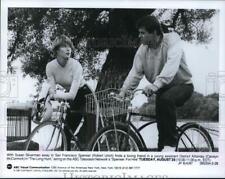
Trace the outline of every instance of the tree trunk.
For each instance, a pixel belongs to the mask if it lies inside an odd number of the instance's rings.
[[[151,14],[155,10],[153,9],[144,10],[142,9],[135,10],[129,9],[111,9],[109,15],[109,23],[107,31],[107,36],[105,36],[118,42],[112,44],[115,46],[110,46],[108,55],[102,69],[98,82],[97,86],[96,91],[98,91],[109,88],[121,88],[126,77],[133,64],[133,59],[137,49],[135,43],[135,39],[137,39],[138,32],[136,28],[136,24],[137,20],[143,16]],[[92,123],[88,122],[88,126],[94,125],[96,121],[95,120],[91,120]],[[124,42],[124,39],[126,46],[120,44]],[[89,133],[93,136],[95,131]],[[132,42],[132,44],[126,43],[126,41]],[[120,42],[116,41],[119,40]]]
[[[133,63],[133,59],[136,51],[136,49],[132,48],[117,48],[109,50],[106,61],[103,66],[99,79],[97,87],[97,91],[109,88],[121,88],[124,81],[128,73],[131,68]]]
[[[136,44],[136,40],[138,36],[138,30],[136,27],[137,20],[142,17],[151,14],[156,9],[112,9],[109,14],[108,37],[115,39],[115,41],[119,39],[122,43],[117,44],[109,49],[109,52],[105,63],[103,66],[99,79],[97,87],[97,91],[108,88],[120,88],[122,85],[128,73],[132,66],[135,53],[137,49]],[[124,41],[129,41],[135,44],[134,45],[120,46]]]

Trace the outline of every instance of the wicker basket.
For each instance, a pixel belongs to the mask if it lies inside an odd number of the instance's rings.
[[[130,101],[128,100],[117,100],[119,99],[115,98],[115,94],[117,94],[121,91],[120,90],[112,88],[111,88],[109,89],[108,89],[96,92],[94,97],[93,94],[91,94],[86,95],[86,113],[91,114],[96,114],[97,110],[96,101],[95,99],[97,99],[97,102],[99,106],[99,112],[101,116],[106,117],[111,117],[120,115],[128,113],[127,112],[128,106],[130,103]]]

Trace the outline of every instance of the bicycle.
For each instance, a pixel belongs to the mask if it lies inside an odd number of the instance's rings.
[[[137,91],[145,92],[141,89],[136,90],[129,94],[123,99],[118,98],[115,92],[119,93],[119,90],[113,89],[113,93],[110,94],[111,89],[102,92],[98,92],[98,97],[100,117],[103,116],[109,120],[111,120],[110,124],[101,128],[91,140],[89,144],[88,150],[93,151],[147,151],[149,150],[146,145],[142,136],[141,135],[141,131],[148,126],[149,126],[157,122],[154,119],[138,128],[135,127],[131,120],[133,116],[138,116],[143,117],[142,115],[137,113],[133,111],[131,101]],[[196,123],[192,122],[188,122],[180,127],[177,126],[177,130],[179,135],[177,144],[176,151],[183,152],[212,152],[214,149],[214,145],[212,140],[209,134],[204,127]],[[120,121],[115,120],[116,116],[120,116],[123,115],[127,116],[122,118],[124,119]],[[144,117],[153,117],[151,116],[144,116]],[[108,95],[104,94],[108,92]]]
[[[57,101],[59,102],[59,106],[55,109],[55,115],[52,116],[50,120],[42,121],[42,115],[40,115],[38,120],[38,117],[35,117],[33,121],[34,123],[38,124],[31,133],[25,143],[25,150],[30,150],[53,151],[66,151],[67,149],[67,143],[66,136],[64,131],[66,128],[69,132],[72,138],[71,145],[71,150],[79,151],[84,150],[86,149],[82,147],[82,146],[77,136],[81,128],[84,121],[84,119],[82,119],[74,134],[68,125],[67,124],[66,119],[67,111],[70,110],[70,106],[67,100],[62,100],[61,101]],[[46,103],[46,100],[49,100],[47,95],[45,99],[37,102],[37,106],[39,106],[39,113],[43,113],[44,109],[43,109]],[[99,115],[97,101],[94,93],[91,89],[93,97],[93,105],[94,103],[96,107],[95,110],[95,116],[97,120],[98,118],[98,113]],[[72,113],[76,111],[71,111],[71,113]],[[96,126],[97,130],[98,126]]]

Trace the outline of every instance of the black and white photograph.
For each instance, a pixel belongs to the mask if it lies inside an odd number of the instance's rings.
[[[7,150],[79,150],[102,151],[158,151],[167,152],[174,151],[207,152],[218,151],[218,89],[213,83],[213,76],[218,70],[218,19],[219,11],[212,9],[81,9],[59,8],[9,8],[8,13],[8,72],[17,74],[22,80],[19,86],[19,95],[17,99],[9,102],[7,109],[7,120],[8,124],[7,139]]]
[[[178,154],[188,153],[213,154],[217,155],[220,151],[220,128],[221,119],[219,102],[223,96],[220,90],[219,78],[220,74],[220,46],[221,8],[191,8],[183,7],[179,8],[153,7],[134,8],[104,7],[24,7],[20,6],[7,8],[7,75],[12,76],[17,80],[16,87],[9,87],[14,96],[6,100],[6,142],[5,150],[9,152],[19,151],[33,152],[40,154],[47,151],[52,152],[60,152],[65,151],[69,153],[84,152],[91,152],[99,154],[103,152],[128,152],[132,154],[142,152],[155,154]]]

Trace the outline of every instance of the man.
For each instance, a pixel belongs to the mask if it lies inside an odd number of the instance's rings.
[[[139,32],[139,37],[141,41],[141,45],[138,49],[134,58],[133,66],[126,79],[121,89],[120,96],[124,97],[127,90],[132,90],[136,88],[144,74],[150,83],[144,89],[145,93],[149,95],[156,92],[156,111],[157,127],[159,132],[158,147],[158,151],[168,152],[175,151],[178,137],[176,129],[176,107],[181,106],[190,98],[193,92],[193,86],[191,78],[192,76],[185,61],[185,57],[184,50],[182,46],[182,42],[178,34],[174,32],[166,34],[163,33],[160,23],[154,16],[145,16],[138,21],[137,25]]]

